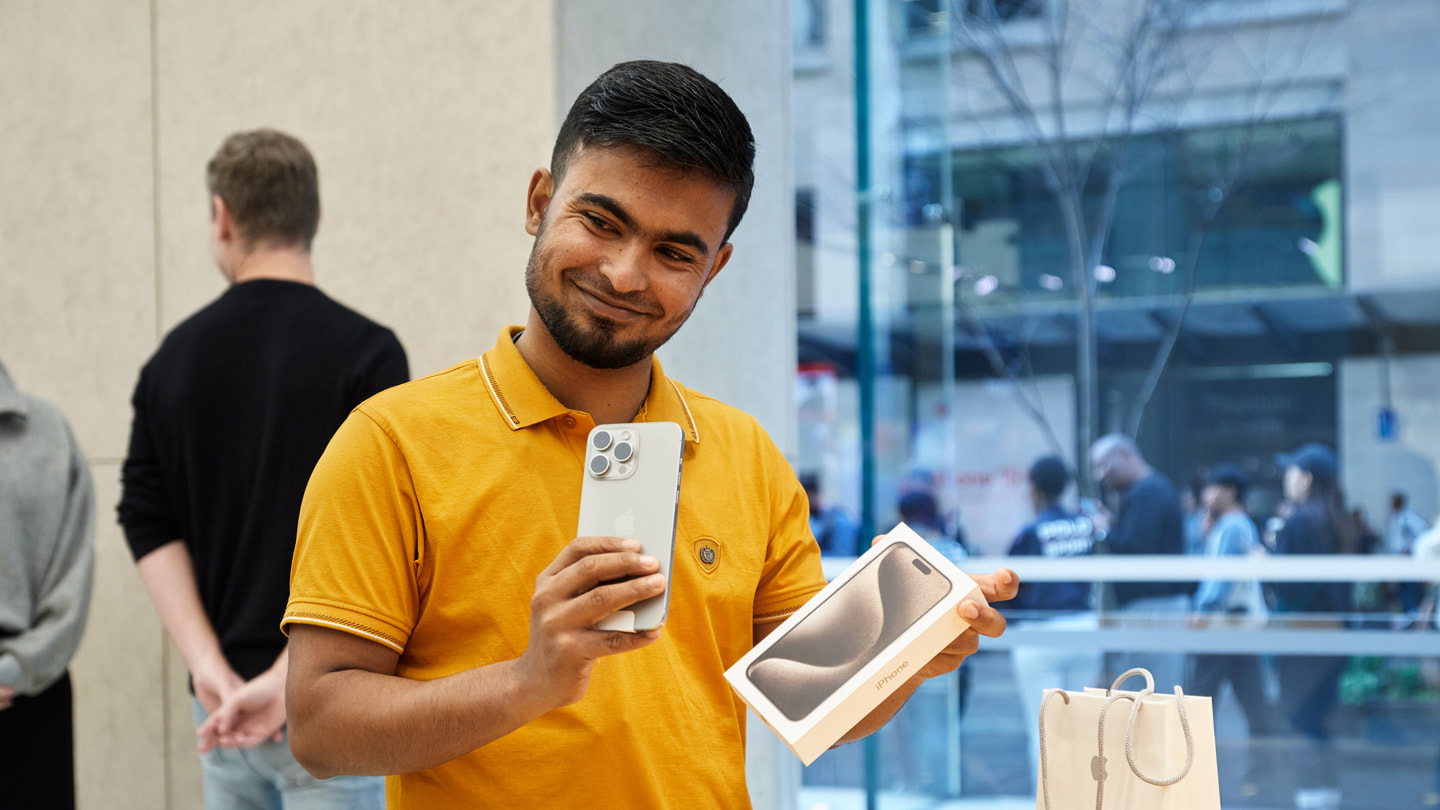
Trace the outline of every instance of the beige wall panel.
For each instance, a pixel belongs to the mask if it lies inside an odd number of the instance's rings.
[[[233,3],[157,0],[159,158],[163,321],[167,329],[223,291],[206,249],[207,204],[202,168],[225,135],[237,130],[273,125],[299,136],[311,147],[319,164],[323,214],[314,252],[319,284],[333,296],[393,328],[407,347],[415,376],[432,372],[487,349],[501,324],[523,317],[527,307],[521,278],[530,240],[523,230],[524,193],[532,170],[547,163],[553,127],[552,35],[549,3],[363,2],[255,2],[238,12]]]
[[[53,401],[63,410],[91,458],[117,458],[123,453],[129,418],[128,399],[137,368],[152,346],[154,317],[149,28],[148,5],[143,0],[49,3],[0,0],[0,131],[5,135],[0,151],[0,356],[20,386]]]
[[[133,565],[121,531],[110,516],[119,495],[119,466],[114,463],[92,465],[99,518],[96,535],[96,574],[86,631],[73,665],[77,799],[81,810],[153,810],[166,807],[165,708],[162,674],[162,650],[167,642]]]
[[[201,769],[196,744],[192,697],[189,687],[189,675],[180,656],[167,638],[164,648],[164,670],[163,700],[166,707],[165,728],[168,763],[166,772],[168,807],[177,810],[202,807]]]

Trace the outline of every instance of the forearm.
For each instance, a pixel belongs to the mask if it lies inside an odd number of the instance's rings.
[[[856,741],[873,733],[888,723],[927,678],[917,675],[902,685],[837,741],[837,746]]]
[[[183,541],[175,540],[147,554],[135,563],[141,579],[163,625],[181,656],[187,668],[192,674],[201,668],[224,662],[223,651],[201,603],[190,554]]]
[[[320,779],[342,774],[383,775],[413,772],[441,765],[502,737],[549,710],[526,697],[524,680],[518,675],[518,661],[506,661],[426,682],[356,669],[341,670],[323,674],[309,683],[289,683],[290,744],[298,761]]]

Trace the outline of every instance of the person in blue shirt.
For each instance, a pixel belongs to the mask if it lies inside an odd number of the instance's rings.
[[[1212,470],[1201,494],[1206,513],[1204,551],[1207,557],[1248,556],[1257,551],[1260,542],[1257,529],[1245,510],[1244,500],[1250,486],[1249,478],[1234,465],[1222,464]],[[1199,654],[1192,656],[1190,676],[1186,681],[1188,691],[1218,699],[1220,691],[1227,682],[1243,708],[1252,737],[1269,730],[1269,709],[1260,662],[1255,655]],[[1195,595],[1195,612],[1191,622],[1192,627],[1257,627],[1264,621],[1265,611],[1258,581],[1207,580],[1200,583]]]
[[[1029,469],[1030,496],[1037,518],[1020,530],[1007,552],[1013,556],[1075,557],[1091,554],[1095,541],[1095,530],[1090,519],[1065,508],[1060,502],[1073,476],[1061,458],[1049,455],[1036,460]],[[1104,654],[1079,638],[1075,643],[1013,648],[1011,657],[1021,701],[1027,715],[1032,780],[1037,773],[1039,754],[1038,724],[1043,691],[1048,688],[1078,689],[1100,685]],[[1022,622],[1026,627],[1053,630],[1087,631],[1097,629],[1097,618],[1094,611],[1091,582],[1042,582],[1021,584],[1017,596],[1011,603],[1016,612],[1010,623]]]

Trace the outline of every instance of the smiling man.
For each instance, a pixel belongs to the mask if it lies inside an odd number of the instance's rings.
[[[669,379],[653,355],[680,327],[732,256],[731,234],[743,215],[753,182],[754,142],[743,114],[717,85],[685,66],[635,61],[610,69],[578,97],[561,129],[549,168],[535,171],[526,198],[526,230],[536,238],[525,275],[532,306],[524,327],[507,327],[485,355],[373,398],[350,415],[314,472],[302,510],[285,625],[291,639],[289,698],[294,750],[313,774],[386,774],[391,808],[480,807],[746,807],[749,803],[744,777],[744,706],[727,686],[722,672],[824,585],[803,490],[788,464],[753,418]],[[656,560],[622,537],[575,537],[586,435],[596,423],[669,420],[682,427],[685,445],[669,618],[663,631],[631,634],[596,629],[601,618],[664,589]],[[852,732],[851,739],[877,729],[924,679],[953,671],[976,647],[978,634],[999,635],[1005,621],[993,608],[971,602],[959,608],[973,626]],[[978,579],[991,601],[1013,597],[1017,578],[1006,572]]]

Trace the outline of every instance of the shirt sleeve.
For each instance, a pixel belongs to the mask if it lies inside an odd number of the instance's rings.
[[[387,431],[362,408],[354,411],[334,436],[312,474],[302,503],[290,581],[290,597],[281,625],[283,631],[295,623],[329,627],[363,637],[402,653],[419,615],[419,590],[415,571],[422,552],[422,521],[406,458]]]
[[[400,342],[391,330],[382,328],[377,339],[373,341],[374,348],[365,364],[357,384],[354,401],[357,404],[382,391],[409,381],[408,359]]]
[[[52,551],[39,585],[30,629],[16,636],[0,639],[0,681],[26,695],[37,694],[60,677],[77,651],[85,626],[92,591],[94,518],[93,488],[87,461],[67,426],[64,431],[70,448],[64,509],[57,536],[43,539],[42,545]]]
[[[789,464],[767,438],[771,487],[771,530],[761,579],[755,596],[753,621],[757,624],[779,621],[789,616],[825,586],[819,547],[812,534],[809,525],[808,503],[804,491]]]
[[[141,373],[132,398],[133,418],[128,450],[122,468],[122,492],[117,511],[133,559],[138,560],[158,548],[183,537],[172,506],[159,454],[151,428],[152,417],[148,396],[150,371],[148,366]]]

